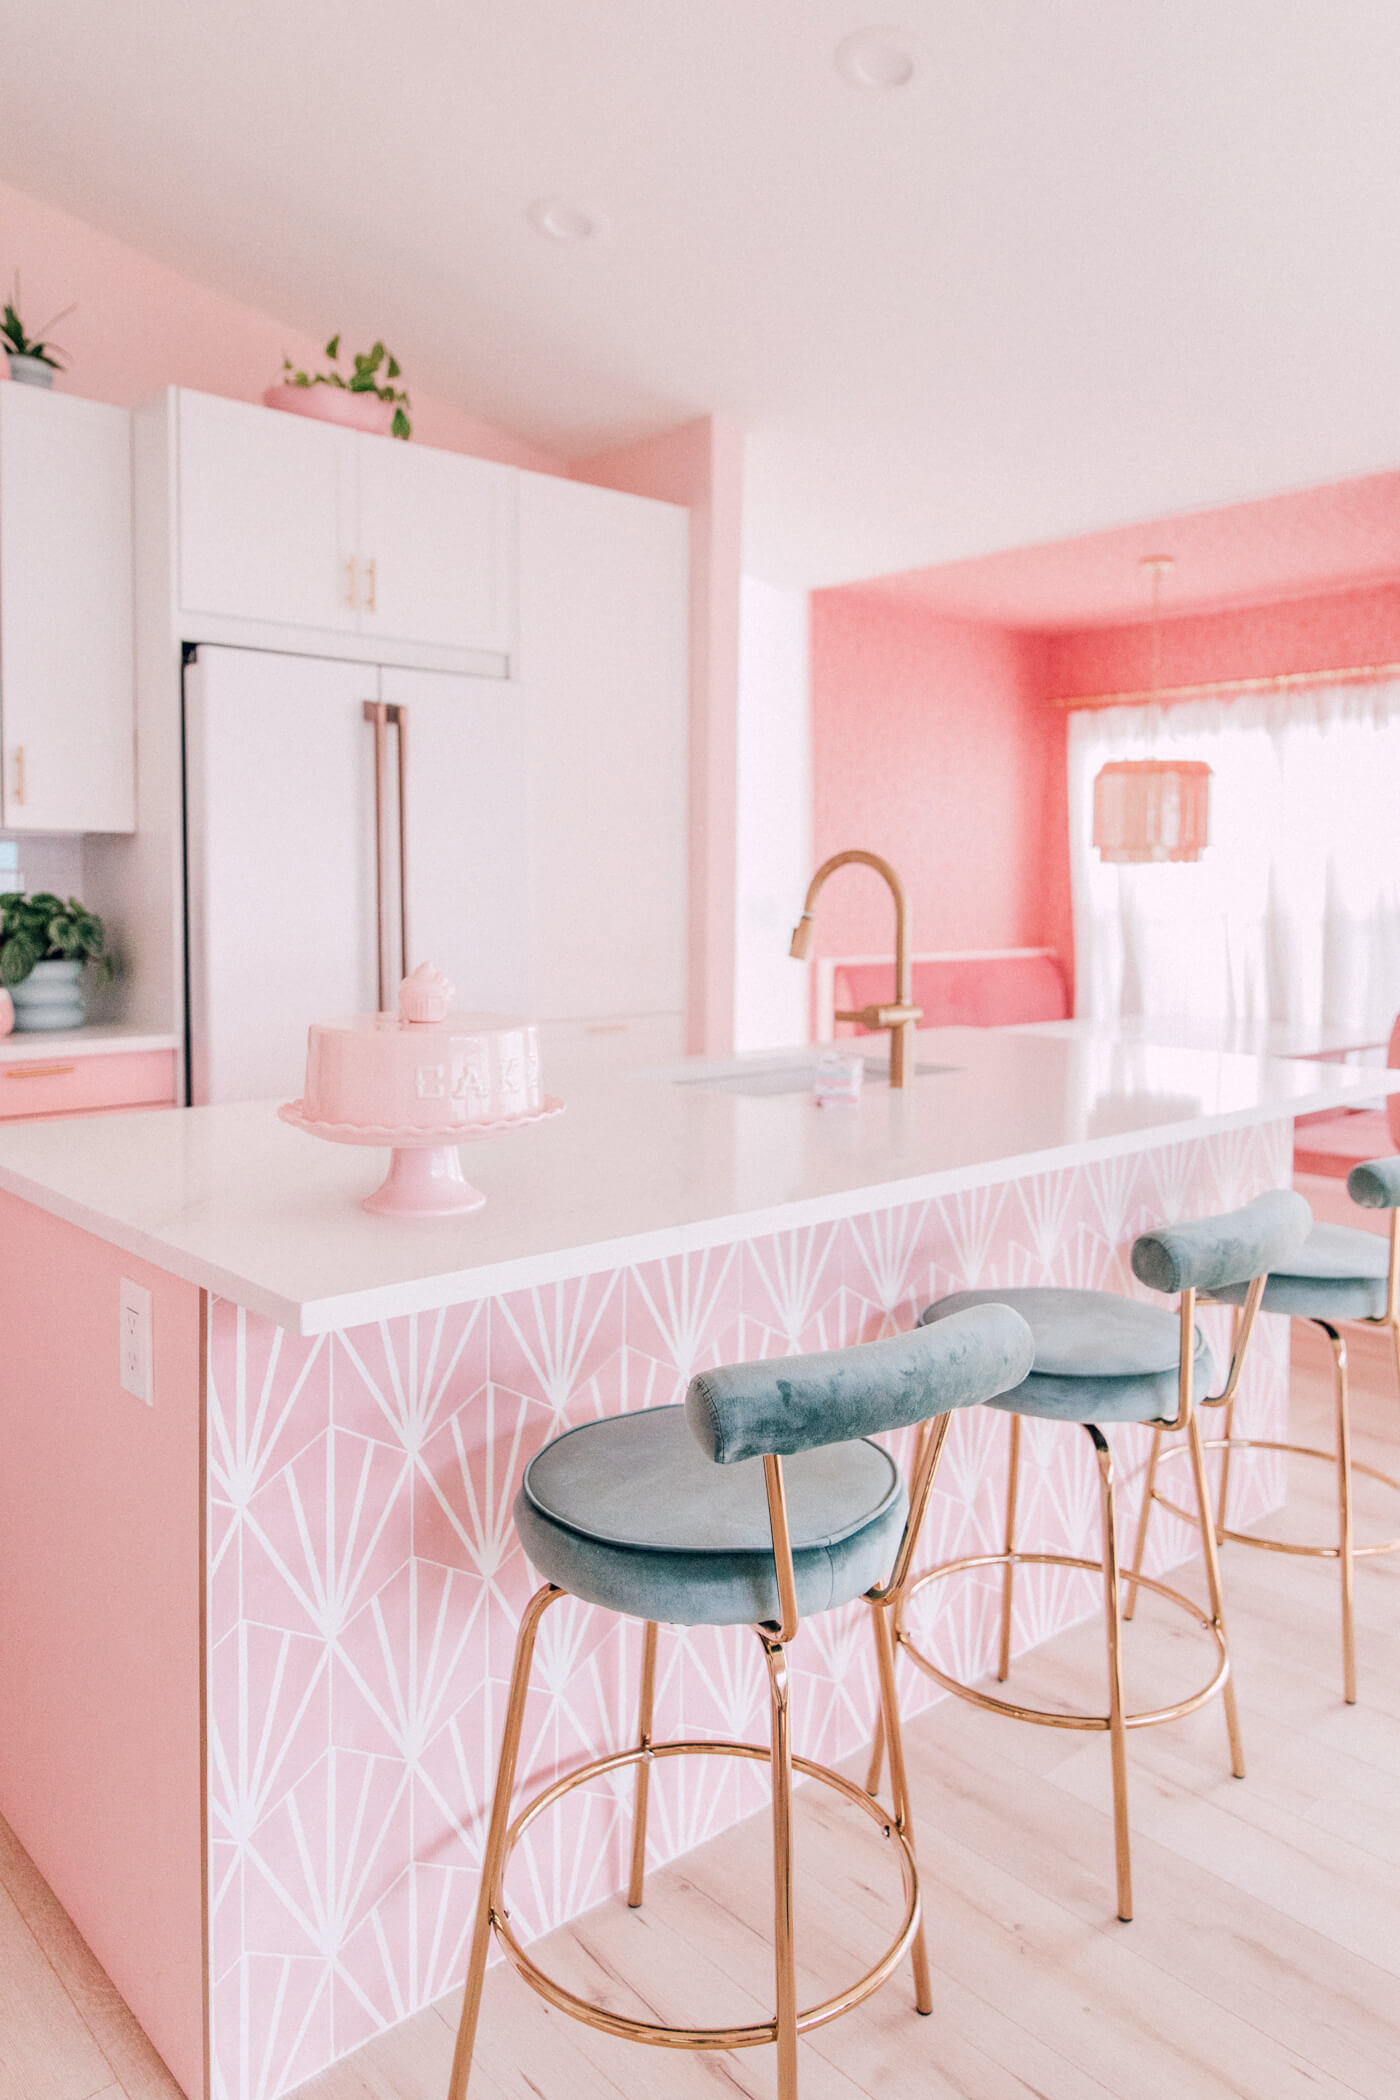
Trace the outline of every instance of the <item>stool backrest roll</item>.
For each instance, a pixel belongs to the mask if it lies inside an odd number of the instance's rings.
[[[1347,1191],[1352,1200],[1362,1207],[1388,1209],[1400,1208],[1400,1157],[1385,1157],[1361,1163],[1351,1169],[1347,1178]]]
[[[1247,1283],[1272,1271],[1285,1271],[1312,1227],[1312,1213],[1304,1197],[1289,1189],[1264,1193],[1236,1211],[1164,1227],[1138,1237],[1132,1249],[1132,1270],[1141,1282],[1162,1293],[1175,1294],[1189,1290],[1204,1291]]]
[[[1020,1384],[1031,1368],[1035,1348],[1028,1324],[1010,1307],[991,1303],[969,1309],[935,1325],[846,1349],[724,1366],[698,1374],[690,1381],[685,1404],[689,1423],[702,1448],[716,1463],[727,1464],[758,1456],[779,1456],[896,1429],[980,1403]]]

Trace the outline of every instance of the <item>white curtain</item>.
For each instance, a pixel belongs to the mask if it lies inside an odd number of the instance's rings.
[[[1400,681],[1176,703],[1169,706],[1075,711],[1069,729],[1069,799],[1077,1012],[1096,1018],[1188,1016],[1232,1026],[1284,1021],[1305,1029],[1386,1030],[1400,1008]],[[1201,759],[1212,766],[1209,847],[1197,863],[1113,865],[1102,862],[1092,846],[1092,783],[1105,761],[1148,757]]]

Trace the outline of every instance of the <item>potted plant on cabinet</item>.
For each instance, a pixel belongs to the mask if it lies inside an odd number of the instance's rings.
[[[47,322],[33,338],[29,336],[20,317],[19,309],[21,294],[17,272],[13,291],[0,316],[0,341],[5,351],[10,378],[16,382],[51,389],[56,372],[63,369],[54,353],[60,347],[45,340],[50,329],[75,309],[71,306]]]
[[[331,369],[312,373],[294,367],[290,358],[284,358],[282,381],[265,391],[264,404],[271,408],[307,415],[369,432],[406,439],[411,435],[409,394],[392,383],[402,376],[399,363],[380,340],[368,352],[356,354],[348,377],[339,368],[340,337],[338,332],[324,347]]]
[[[81,1027],[86,1013],[82,972],[90,961],[109,979],[114,973],[113,958],[106,952],[104,922],[73,897],[66,902],[51,893],[7,892],[0,896],[0,981],[8,990],[13,1004],[15,1031],[59,1030]]]

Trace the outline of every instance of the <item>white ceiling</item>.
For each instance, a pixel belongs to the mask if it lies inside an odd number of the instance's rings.
[[[820,584],[924,566],[1400,464],[1400,5],[1376,0],[903,0],[919,63],[910,85],[885,95],[852,89],[831,61],[839,39],[881,17],[845,0],[139,0],[0,0],[0,175],[309,332],[386,333],[421,387],[571,458],[711,410],[737,417],[749,432],[746,564],[774,581]],[[544,241],[525,218],[531,201],[555,194],[603,216],[603,237],[572,247]]]

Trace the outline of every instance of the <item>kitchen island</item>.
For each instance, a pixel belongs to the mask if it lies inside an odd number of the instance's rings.
[[[550,1069],[565,1117],[470,1148],[463,1164],[489,1200],[480,1213],[440,1223],[373,1218],[357,1206],[384,1171],[380,1155],[328,1146],[279,1124],[269,1103],[0,1131],[4,1370],[0,1412],[0,1806],[190,2096],[271,2100],[461,1979],[515,1623],[535,1582],[515,1542],[509,1507],[530,1453],[572,1421],[678,1399],[693,1369],[728,1359],[844,1345],[908,1325],[929,1298],[962,1287],[1049,1282],[1134,1290],[1126,1250],[1144,1225],[1234,1206],[1289,1179],[1293,1116],[1373,1097],[1399,1075],[1111,1041],[957,1029],[920,1034],[914,1085],[869,1084],[857,1105],[819,1108],[797,1053],[613,1079]],[[527,1784],[629,1735],[641,1629],[568,1604],[547,1621],[523,1756]],[[546,1930],[625,1883],[629,1796],[604,1787],[572,1797],[517,1859],[511,1900],[526,1931]],[[657,1733],[763,1735],[764,1688],[737,1634],[670,1631],[662,1640]],[[875,1705],[865,1630],[854,1607],[805,1628],[795,1653],[797,1747],[830,1760],[868,1740]],[[924,1542],[930,1560],[999,1545],[1006,1418],[979,1410],[958,1421]],[[1025,1548],[1097,1550],[1087,1443],[1052,1424],[1030,1424],[1022,1452]],[[675,1857],[757,1803],[762,1782],[722,1761],[658,1787],[652,1857]],[[922,1641],[964,1677],[986,1669],[995,1639],[996,1577],[929,1598]],[[1089,1577],[1020,1584],[1015,1644],[1028,1647],[1097,1605]],[[1245,1401],[1253,1434],[1279,1436],[1286,1406],[1287,1323],[1264,1320]],[[151,1292],[150,1404],[122,1387],[119,1311],[123,1278]],[[1235,1522],[1259,1516],[1283,1494],[1278,1460],[1258,1453],[1231,1472]],[[1185,1526],[1154,1528],[1159,1566],[1190,1549]],[[1128,1429],[1114,1441],[1131,1475],[1146,1433]],[[912,1712],[934,1689],[911,1673],[903,1685]]]

